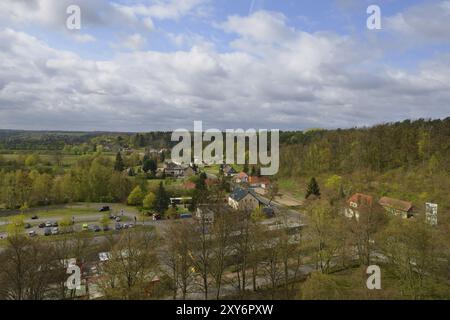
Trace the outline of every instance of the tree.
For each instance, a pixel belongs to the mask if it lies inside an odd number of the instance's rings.
[[[170,200],[167,194],[162,181],[161,181],[157,190],[155,204],[154,208],[158,213],[163,214],[168,209]]]
[[[339,286],[333,278],[332,276],[320,273],[321,272],[312,272],[307,281],[302,285],[301,290],[301,298],[305,300],[337,300],[341,298],[341,294],[339,288]]]
[[[25,161],[25,165],[28,167],[31,167],[36,165],[40,162],[40,158],[38,154],[37,153],[33,153],[27,157]]]
[[[310,181],[307,187],[306,195],[305,198],[307,199],[312,195],[319,197],[320,197],[321,193],[320,194],[320,189],[317,182],[315,178],[313,176]]]
[[[2,267],[0,269],[0,295],[9,300],[43,300],[49,292],[55,279],[58,262],[54,257],[53,251],[51,245],[45,242],[30,239],[21,235],[7,237],[7,242],[5,250],[0,255],[0,263]]]
[[[146,173],[150,171],[154,176],[156,174],[157,168],[157,164],[155,160],[153,159],[145,159],[143,162],[142,170]]]
[[[120,152],[118,152],[116,156],[114,167],[114,170],[120,172],[122,172],[123,171],[125,167],[123,159]]]
[[[109,260],[102,264],[99,268],[102,274],[102,278],[100,282],[100,289],[108,299],[125,299],[130,300],[143,299],[148,297],[153,298],[158,297],[158,292],[157,285],[154,280],[159,272],[159,263],[157,257],[157,239],[155,234],[151,231],[141,231],[125,230],[117,241],[111,241],[111,245],[109,249],[110,255]]]
[[[150,192],[145,197],[143,201],[143,208],[149,210],[153,209],[155,205],[156,197],[156,196],[154,193]]]
[[[136,186],[132,191],[128,197],[128,201],[127,201],[129,205],[140,206],[141,206],[144,199],[144,194],[140,186]]]
[[[337,213],[336,208],[332,207],[327,201],[321,200],[313,204],[307,211],[309,215],[308,232],[308,237],[307,237],[309,244],[314,253],[314,260],[316,264],[316,269],[321,271],[323,273],[330,273],[332,267],[336,264],[335,257],[343,248],[343,239],[342,218]]]
[[[191,246],[194,233],[191,225],[179,221],[171,222],[164,233],[164,239],[167,246],[165,247],[162,255],[165,268],[161,268],[163,273],[164,271],[169,279],[172,292],[173,299],[176,299],[180,290],[181,292],[181,298],[185,300],[193,285],[194,281],[194,275],[196,271],[193,265],[191,256],[192,248]]]
[[[217,207],[214,207],[214,220],[211,231],[212,235],[211,239],[211,250],[210,271],[213,283],[216,290],[216,299],[219,300],[222,286],[224,273],[227,266],[226,261],[232,250],[231,245],[232,247],[233,216],[228,210],[221,206]]]
[[[403,297],[415,299],[423,299],[432,297],[437,292],[436,288],[440,286],[444,283],[448,283],[448,264],[445,254],[445,244],[439,236],[438,230],[429,225],[424,220],[406,220],[399,217],[393,217],[386,229],[379,236],[377,242],[380,246],[382,252],[390,266],[387,270],[397,281],[397,285]],[[448,284],[447,285],[447,295],[448,293]]]
[[[193,209],[195,210],[199,205],[203,204],[207,201],[208,195],[208,191],[206,183],[207,178],[205,173],[201,173],[195,182],[195,187],[193,195],[192,204]]]

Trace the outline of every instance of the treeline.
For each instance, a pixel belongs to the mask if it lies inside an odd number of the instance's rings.
[[[18,208],[25,205],[31,206],[66,203],[75,201],[110,202],[114,202],[125,201],[133,187],[133,183],[127,175],[121,172],[114,171],[114,164],[112,160],[98,153],[93,155],[81,156],[79,160],[65,173],[60,175],[52,175],[48,173],[40,173],[36,170],[20,170],[8,172],[0,171],[0,203],[4,203],[7,208]]]
[[[0,130],[0,150],[63,150],[66,146],[84,148],[90,151],[100,145],[108,147],[117,151],[118,148],[146,148],[151,147],[157,149],[168,148],[172,145],[170,132],[129,133],[80,132],[60,132],[38,131]]]
[[[406,120],[402,122],[383,124],[368,128],[358,128],[342,130],[317,130],[305,132],[283,132],[280,138],[282,146],[280,153],[280,176],[292,176],[311,175],[330,172],[337,173],[351,173],[358,170],[371,170],[377,172],[385,172],[391,169],[402,168],[413,168],[419,165],[426,165],[432,171],[443,170],[450,173],[450,164],[448,160],[450,156],[450,117],[443,120],[420,120],[414,121]]]

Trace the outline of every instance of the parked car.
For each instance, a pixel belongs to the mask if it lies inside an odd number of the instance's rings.
[[[118,221],[115,225],[115,230],[120,231],[118,230],[122,230],[123,227],[122,226]]]
[[[181,214],[180,217],[182,219],[188,219],[192,218],[192,215],[190,214]]]
[[[53,235],[55,235],[59,234],[59,228],[57,227],[53,227],[51,231],[52,236]]]
[[[29,231],[28,233],[30,237],[34,237],[38,235],[37,234],[36,231],[32,230],[33,231]]]
[[[102,230],[105,232],[110,230],[110,227],[108,226],[103,226]]]
[[[116,216],[114,215],[110,215],[109,218],[113,220],[117,219],[116,218]]]
[[[52,227],[58,227],[58,222],[53,222],[52,225]]]
[[[100,211],[98,212],[105,212],[110,211],[110,207],[108,206],[104,206],[98,210]]]
[[[98,225],[94,225],[92,228],[93,231],[96,232],[100,232],[101,230],[101,229]]]
[[[49,228],[52,227],[52,222],[48,221],[45,223],[45,227]]]
[[[116,222],[120,222],[121,220],[121,218],[120,217],[116,217],[115,220]]]
[[[52,234],[52,230],[48,227],[46,227],[44,231],[44,235],[46,236],[50,236]]]
[[[33,215],[31,218],[32,220],[36,220],[39,219],[37,215]]]
[[[40,228],[45,228],[46,227],[46,223],[41,223],[37,226]]]
[[[162,219],[162,216],[159,214],[153,214],[153,221],[157,221]]]
[[[82,226],[82,230],[85,231],[89,230],[88,229],[88,224],[83,224]]]
[[[30,229],[32,227],[31,224],[27,223],[25,223],[24,228],[26,229]]]

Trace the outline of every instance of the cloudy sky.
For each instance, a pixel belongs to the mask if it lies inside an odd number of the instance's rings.
[[[192,129],[194,120],[202,120],[205,128],[241,128],[294,129],[352,127],[407,119],[426,118],[442,118],[450,116],[450,1],[348,0],[311,1],[284,0],[0,0],[0,129],[25,129],[137,131]],[[378,4],[382,12],[382,30],[368,30],[366,26],[368,4]],[[81,30],[70,30],[66,27],[67,7],[76,3],[81,9]]]

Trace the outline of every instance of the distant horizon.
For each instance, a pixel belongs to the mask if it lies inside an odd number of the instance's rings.
[[[170,133],[179,128],[171,130],[129,131],[116,131],[94,130],[71,130],[49,129],[18,129],[0,128],[0,131],[34,132],[45,133],[84,133],[93,134],[97,133],[118,134],[135,134],[156,132],[161,133]],[[318,128],[294,129],[280,129],[280,132],[305,132],[317,130],[333,131],[334,130],[342,130],[359,129],[370,128],[378,126],[405,122],[406,121],[414,122],[423,120],[427,122],[432,121],[442,121],[450,118],[450,115],[445,117],[439,118],[418,118],[416,119],[406,118],[402,120],[394,121],[389,121],[383,122],[367,125],[348,127],[324,128],[316,127]],[[278,129],[276,128],[210,128],[206,128],[205,126],[204,130],[213,129],[217,129],[221,131],[224,131],[228,129],[241,129],[245,130],[252,129]],[[189,127],[182,129],[187,129],[191,131]]]

